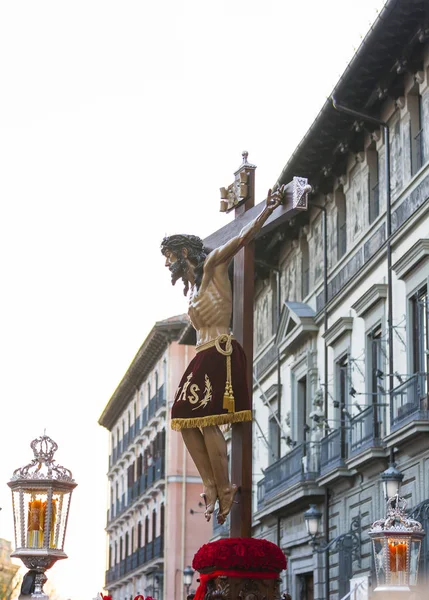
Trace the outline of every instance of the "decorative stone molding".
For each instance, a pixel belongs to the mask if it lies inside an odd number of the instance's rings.
[[[395,100],[395,104],[397,108],[402,109],[404,108],[406,103],[405,98],[404,96],[400,96]]]
[[[276,384],[272,384],[264,393],[260,398],[263,402],[265,400],[269,402],[270,402],[276,398],[280,397],[281,385]]]
[[[290,355],[300,345],[305,341],[308,336],[315,335],[319,329],[314,320],[315,313],[313,309],[305,303],[297,302],[285,302],[280,319],[276,340],[276,344],[281,354]]]
[[[427,261],[429,257],[429,239],[420,239],[410,248],[408,252],[395,263],[392,268],[399,279],[406,279],[412,270],[422,261]]]
[[[332,346],[340,339],[351,331],[353,327],[353,317],[341,317],[329,328],[327,330],[323,335],[325,339],[328,346]]]
[[[371,134],[372,141],[373,140],[377,142],[380,141],[382,136],[381,131],[380,129],[375,129]]]
[[[424,83],[425,77],[425,75],[424,71],[416,71],[418,72],[414,73],[414,78],[417,83],[420,84]]]
[[[375,284],[365,292],[358,301],[353,304],[352,307],[356,312],[358,317],[362,317],[376,304],[387,297],[387,284]]]
[[[365,159],[365,153],[363,152],[359,152],[355,154],[356,162],[359,163],[363,163]]]

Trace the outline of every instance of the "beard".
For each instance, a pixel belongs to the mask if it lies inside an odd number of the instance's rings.
[[[171,281],[173,286],[180,278],[183,280],[185,287],[185,296],[189,287],[189,283],[187,277],[188,265],[186,259],[182,258],[178,258],[178,259],[168,267],[171,273]]]

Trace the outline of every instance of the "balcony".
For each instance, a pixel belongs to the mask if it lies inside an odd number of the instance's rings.
[[[356,466],[374,458],[381,458],[385,456],[384,446],[382,440],[384,434],[383,425],[383,407],[371,405],[354,415],[350,420],[349,439],[347,465],[350,469]]]
[[[391,400],[391,421],[390,433],[386,439],[388,446],[395,444],[400,443],[413,436],[421,434],[427,434],[429,431],[429,412],[427,388],[428,384],[428,378],[427,374],[417,373],[397,387],[392,391]]]
[[[319,484],[323,485],[342,476],[349,476],[351,475],[346,466],[345,460],[347,456],[347,451],[346,430],[343,428],[334,431],[321,440],[320,476],[318,480]]]
[[[229,533],[230,527],[229,516],[223,525],[219,524],[216,517],[214,518],[213,519],[213,538],[211,539],[217,538],[215,539],[229,537]]]
[[[106,587],[110,584],[118,580],[136,569],[145,565],[151,561],[163,557],[164,547],[164,536],[160,535],[150,542],[146,543],[144,547],[138,549],[117,564],[107,570],[105,576]]]
[[[311,495],[314,491],[315,480],[319,475],[319,469],[320,447],[318,442],[307,442],[299,445],[266,469],[264,473],[264,478],[258,482],[258,511],[263,510],[267,505],[272,504],[281,497],[282,504],[290,503],[299,499],[303,496]]]

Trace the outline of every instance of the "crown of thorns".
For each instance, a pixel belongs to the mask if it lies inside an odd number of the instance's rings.
[[[181,249],[185,247],[196,252],[202,252],[204,248],[203,241],[198,236],[183,234],[176,234],[164,238],[161,243],[161,251],[163,255],[167,250],[171,251],[176,254]]]

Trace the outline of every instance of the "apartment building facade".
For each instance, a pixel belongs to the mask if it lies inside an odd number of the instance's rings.
[[[108,551],[105,587],[114,600],[131,600],[138,594],[156,598],[183,599],[183,570],[190,563],[197,549],[211,537],[211,526],[206,523],[200,509],[201,480],[185,448],[180,435],[170,429],[170,409],[180,377],[194,354],[194,347],[178,343],[189,322],[186,314],[155,323],[106,406],[98,422],[110,431],[110,448],[108,472],[109,498],[106,530],[108,538]]]
[[[429,21],[426,1],[388,0],[333,92],[338,110],[329,98],[277,181],[284,184],[295,175],[308,177],[314,188],[308,212],[256,241],[257,275],[254,326],[254,535],[275,541],[289,557],[282,587],[294,600],[341,599],[357,584],[360,599],[371,598],[376,583],[368,528],[386,513],[380,475],[393,459],[404,476],[402,493],[412,514],[422,522],[429,537]],[[312,503],[322,514],[322,541],[331,543],[329,551],[310,545],[303,515]],[[420,582],[429,582],[429,543],[426,537],[420,558]],[[346,547],[342,535],[354,530],[357,547]]]

